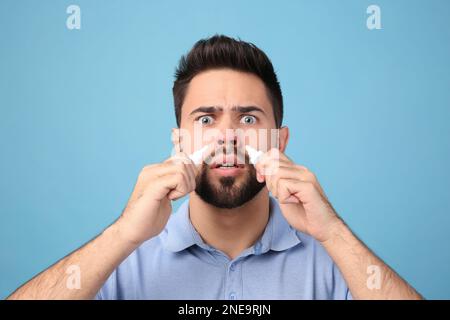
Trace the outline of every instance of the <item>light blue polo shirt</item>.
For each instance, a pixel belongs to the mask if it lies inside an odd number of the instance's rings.
[[[245,250],[232,261],[222,252],[204,243],[192,225],[189,216],[189,204],[187,200],[182,204],[176,213],[172,214],[164,230],[157,236],[145,242],[118,266],[97,294],[95,299],[223,299],[227,300],[248,299],[351,299],[351,294],[339,270],[320,243],[311,237],[292,228],[285,219],[281,212],[277,202],[274,198],[270,198],[270,210],[269,221],[262,236],[253,246]]]

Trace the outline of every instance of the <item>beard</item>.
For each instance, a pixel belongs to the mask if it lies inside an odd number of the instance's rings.
[[[254,198],[265,185],[265,183],[258,182],[256,178],[256,171],[253,165],[246,165],[245,177],[239,177],[239,179],[230,176],[220,177],[217,183],[214,182],[209,173],[210,169],[207,165],[203,164],[200,174],[196,177],[196,187],[195,191],[200,198],[207,203],[219,208],[232,209],[242,205]],[[236,180],[244,180],[240,182]]]

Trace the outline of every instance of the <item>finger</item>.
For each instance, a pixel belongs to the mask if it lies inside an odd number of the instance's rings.
[[[267,175],[266,178],[266,184],[268,188],[272,193],[276,198],[278,194],[278,181],[281,179],[291,179],[306,180],[304,173],[300,170],[294,167],[295,166],[291,164],[288,166],[283,166],[279,167],[276,173],[272,175]]]
[[[168,163],[181,163],[190,164],[194,164],[187,154],[183,152],[177,152],[177,153],[163,162]]]
[[[192,173],[191,173],[193,165],[182,163],[177,165],[177,173],[181,174],[183,176],[183,180],[189,192],[192,191],[195,187],[195,179],[192,177]]]
[[[262,183],[266,180],[265,179],[264,175],[260,174],[257,170],[256,174],[256,178],[258,182]]]
[[[283,166],[288,166],[293,164],[291,160],[277,149],[273,148],[262,156],[255,166],[257,171],[262,178],[266,176],[275,174],[280,166],[285,165]]]
[[[156,187],[154,184],[147,188],[146,192],[153,195],[156,200],[161,200],[165,197],[171,200],[175,200],[185,195],[190,192],[190,188],[184,174],[180,172],[176,172],[176,173],[168,175],[163,176],[158,179]]]
[[[259,182],[263,182],[270,177],[276,175],[281,166],[289,166],[292,164],[290,163],[284,162],[280,162],[277,160],[269,159],[271,160],[267,160],[263,163],[259,164],[257,164],[256,169],[257,175],[257,179]]]
[[[297,179],[301,181],[313,183],[324,198],[328,199],[327,198],[323,190],[314,173],[310,172],[306,167],[299,165],[292,164],[288,166],[279,166],[277,173],[271,176],[267,176],[268,184],[271,190],[276,190],[279,179],[287,178],[292,179]]]
[[[182,163],[170,162],[164,162],[162,163],[154,166],[146,167],[143,171],[141,180],[145,181],[144,183],[151,180],[160,178],[165,176],[174,174],[178,172],[183,172],[184,170],[184,164]],[[186,172],[187,179],[189,177]]]
[[[326,200],[327,198],[327,197],[316,176],[314,173],[304,166],[300,165],[295,165],[295,167],[299,170],[301,178],[300,180],[313,183],[317,189]]]
[[[316,187],[313,183],[292,179],[281,179],[278,183],[278,201],[281,203],[292,203],[292,197],[296,198],[303,204],[312,203],[310,202],[321,200],[320,194]]]
[[[279,168],[280,164],[279,160],[267,159],[264,162],[258,163],[255,167],[257,173],[258,173],[262,180],[260,182],[264,181],[267,177],[276,174]]]
[[[290,195],[290,196],[281,202],[282,203],[289,203],[300,204],[300,203],[299,199],[292,195]]]
[[[199,170],[192,160],[188,157],[186,153],[182,152],[178,152],[178,153],[171,157],[166,160],[162,165],[168,168],[174,166],[178,167],[186,173],[190,186],[195,190],[195,178]],[[161,170],[159,176],[160,176],[172,173],[170,168],[169,169]]]
[[[179,164],[180,163],[184,164],[186,169],[195,176],[198,174],[199,170],[197,166],[193,161],[187,154],[183,152],[180,152],[175,155],[167,160],[166,159],[167,162]]]
[[[196,186],[196,176],[198,171],[200,171],[195,167],[197,166],[187,164],[183,164],[185,170],[189,178],[190,183],[192,190],[194,190]]]
[[[279,149],[275,148],[271,148],[270,150],[265,153],[259,158],[258,163],[264,163],[264,162],[276,160],[280,162],[292,163],[292,160],[289,158],[282,152]]]
[[[195,177],[192,171],[194,166],[186,165],[181,162],[177,163],[172,161],[172,159],[169,159],[162,163],[149,165],[148,165],[143,168],[140,173],[138,177],[136,182],[135,187],[130,197],[129,201],[133,201],[142,196],[144,193],[149,192],[149,189],[158,188],[158,186],[155,187],[155,179],[156,183],[160,183],[161,179],[165,178],[167,176],[177,175],[181,175],[184,183],[187,187],[188,190],[195,190]]]
[[[182,152],[178,154],[183,160],[184,168],[186,171],[189,177],[189,179],[192,185],[192,188],[195,189],[195,179],[197,175],[200,171],[199,167],[200,169],[201,164],[199,165],[195,164],[191,158],[186,154]]]
[[[195,178],[199,171],[196,164],[193,161],[187,154],[183,152],[179,152],[175,157],[174,161],[177,162],[178,159],[181,160],[180,168],[185,176],[190,191],[189,192],[195,189],[196,181],[195,183]]]

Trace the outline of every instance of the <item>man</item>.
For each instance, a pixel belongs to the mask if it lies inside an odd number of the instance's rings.
[[[254,45],[222,36],[216,36],[198,42],[179,64],[173,89],[175,109],[178,128],[174,131],[176,154],[162,163],[147,166],[142,169],[128,203],[121,216],[99,236],[20,287],[8,298],[20,299],[251,299],[421,299],[420,295],[357,239],[334,210],[314,174],[303,166],[295,164],[284,154],[289,138],[289,128],[282,126],[283,108],[281,89],[272,65],[267,56]],[[81,287],[75,290],[67,286],[67,269],[76,265],[81,271]],[[171,201],[189,195],[176,214],[172,215]],[[203,131],[199,138],[191,139],[198,127],[213,133],[206,144]],[[196,163],[192,155],[197,150],[201,150],[201,163]],[[250,162],[250,150],[259,151],[259,157]],[[374,271],[375,281],[368,281],[368,270]],[[249,131],[263,134],[251,140]],[[276,139],[269,133],[276,132]]]

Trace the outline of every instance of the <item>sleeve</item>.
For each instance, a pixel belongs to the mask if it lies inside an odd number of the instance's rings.
[[[347,291],[346,300],[353,300],[352,294],[351,293],[349,289],[347,287]]]
[[[333,289],[332,299],[335,300],[353,300],[353,298],[346,282],[339,269],[335,263],[333,263],[333,285],[334,291]]]
[[[100,289],[94,297],[94,300],[103,300],[102,293],[101,295],[101,291]]]
[[[94,297],[94,300],[117,300],[118,298],[117,287],[116,282],[117,284],[117,269],[113,271],[113,272],[108,278],[106,281]]]

